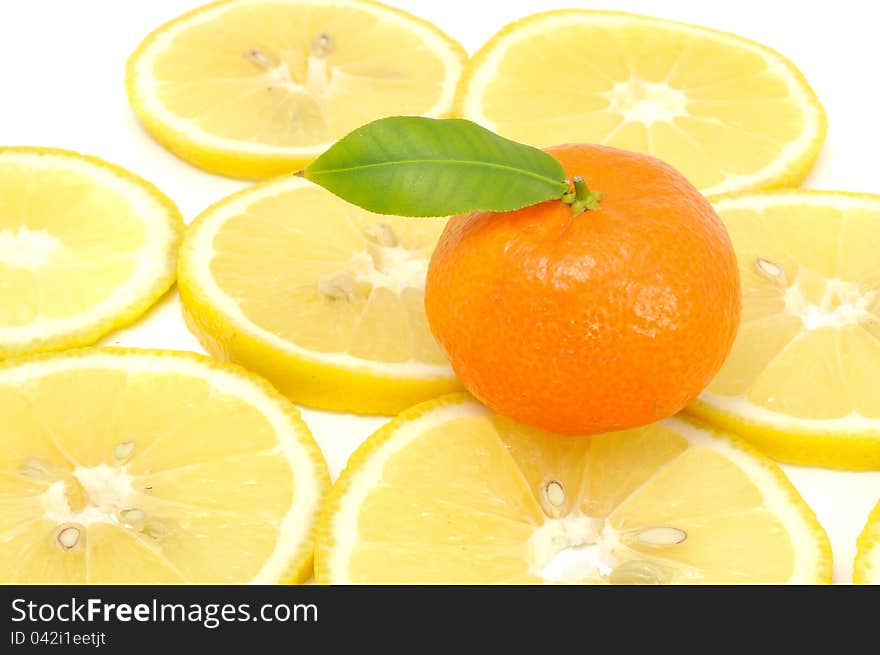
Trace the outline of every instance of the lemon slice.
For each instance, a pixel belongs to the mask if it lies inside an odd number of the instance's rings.
[[[741,326],[731,354],[718,375],[692,407],[692,412],[749,439],[772,457],[790,462],[841,468],[880,469],[880,290],[880,197],[827,192],[783,191],[717,199],[714,204],[729,231],[738,258],[744,298]]]
[[[540,147],[573,142],[599,143],[653,155],[673,165],[706,194],[797,185],[806,176],[817,156],[826,132],[826,116],[816,97],[796,67],[773,50],[733,35],[660,19],[614,12],[563,10],[528,16],[508,26],[496,35],[473,57],[463,76],[456,98],[456,112],[505,136]]]
[[[121,168],[92,157],[59,150],[0,147],[0,358],[40,351],[91,344],[110,331],[134,321],[173,284],[178,244],[183,230],[182,218],[173,203],[149,183]]]
[[[857,541],[857,552],[854,563],[853,580],[854,584],[875,585],[880,585],[880,503],[878,503],[870,514],[864,528]]]
[[[831,550],[826,536],[811,511],[775,464],[725,436],[690,419],[674,417],[644,428],[593,437],[564,437],[534,430],[493,414],[468,396],[459,393],[408,410],[369,438],[352,458],[325,502],[318,528],[315,574],[322,583],[535,583],[546,582],[617,583],[826,583],[831,579]]]
[[[109,349],[90,349],[51,356],[43,356],[0,368],[0,414],[3,418],[0,446],[0,583],[266,583],[303,581],[311,572],[314,517],[330,480],[322,456],[296,409],[260,379],[239,369],[191,354]]]
[[[461,46],[434,26],[406,13],[368,0],[235,0],[207,5],[164,25],[149,35],[128,61],[127,88],[131,104],[142,122],[160,143],[185,160],[208,171],[238,177],[266,177],[301,168],[351,130],[377,118],[401,114],[440,117],[450,114],[455,88],[467,55]]]
[[[375,215],[351,205],[311,182],[292,176],[256,185],[211,207],[193,222],[181,250],[179,285],[188,324],[207,350],[218,358],[232,360],[264,375],[294,401],[311,407],[371,414],[393,414],[420,401],[461,388],[430,332],[424,312],[424,285],[429,258],[446,222],[438,218],[417,219]]]

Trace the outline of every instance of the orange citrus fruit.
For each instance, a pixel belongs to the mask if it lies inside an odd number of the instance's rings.
[[[546,150],[560,161],[569,176],[581,176],[591,191],[602,195],[597,208],[575,216],[568,204],[555,200],[508,213],[477,212],[451,218],[429,265],[426,287],[426,310],[431,329],[463,384],[479,399],[499,414],[560,434],[593,434],[636,427],[673,415],[696,397],[720,368],[732,345],[739,321],[741,298],[736,258],[727,231],[706,199],[677,170],[650,156],[602,146],[581,144],[560,146]]]

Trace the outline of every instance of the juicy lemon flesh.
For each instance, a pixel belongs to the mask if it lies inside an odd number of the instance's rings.
[[[477,55],[471,70],[459,90],[458,108],[465,116],[486,122],[504,136],[541,147],[562,143],[588,141],[653,155],[680,170],[695,186],[711,194],[744,188],[736,180],[763,170],[781,158],[788,146],[803,139],[819,139],[822,110],[797,72],[773,52],[728,35],[649,18],[599,12],[556,12],[523,20],[495,38],[508,47],[500,54]],[[818,152],[808,153],[810,165]]]
[[[144,244],[146,236],[143,222],[133,212],[130,200],[120,191],[100,186],[87,174],[60,166],[31,165],[14,157],[0,157],[0,328],[18,328],[43,320],[61,319],[79,314],[104,300],[131,276],[137,263],[137,252]]]
[[[157,86],[156,97],[166,111],[189,122],[201,132],[220,139],[287,148],[312,148],[329,144],[364,123],[392,114],[424,115],[435,108],[447,83],[447,63],[438,51],[428,47],[412,26],[368,3],[321,4],[314,2],[235,2],[219,10],[202,12],[201,19],[178,31],[156,54],[150,72]]]
[[[251,323],[305,350],[316,353],[342,355],[375,363],[447,365],[429,330],[423,307],[424,284],[428,261],[445,223],[443,219],[409,219],[371,214],[342,201],[319,187],[307,183],[251,203],[244,214],[226,219],[214,237],[210,273],[220,290],[235,302]]]
[[[383,583],[520,583],[543,582],[620,583],[780,583],[794,577],[798,547],[783,519],[765,502],[764,495],[744,468],[712,443],[722,440],[695,424],[678,418],[635,430],[593,437],[558,437],[485,413],[470,412],[429,427],[395,451],[378,467],[379,477],[363,483],[353,474],[325,509],[323,528],[333,543],[328,553],[319,539],[317,579],[324,582]],[[352,489],[370,486],[359,501],[347,499],[344,491],[349,481]],[[690,442],[682,432],[699,432],[706,444]],[[831,576],[825,564],[817,580]],[[360,472],[369,466],[369,457],[360,461]],[[338,565],[345,574],[333,573]]]
[[[880,203],[871,209],[804,200],[794,197],[780,204],[749,206],[748,200],[719,203],[719,213],[728,228],[738,257],[743,293],[743,321],[731,355],[708,389],[710,395],[703,400],[713,405],[713,397],[741,399],[756,407],[800,420],[844,419],[855,416],[875,420],[880,418],[880,327],[880,268],[877,257],[880,246]]]
[[[280,537],[280,522],[291,507],[294,481],[291,467],[279,449],[278,437],[268,419],[245,400],[224,392],[198,377],[170,372],[131,372],[85,367],[30,379],[19,385],[0,384],[0,413],[4,418],[4,437],[0,460],[0,580],[5,583],[237,583],[250,581],[273,551]]]

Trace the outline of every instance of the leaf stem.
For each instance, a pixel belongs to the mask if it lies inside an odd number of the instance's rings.
[[[591,191],[587,186],[584,180],[581,176],[576,176],[571,179],[575,190],[567,192],[562,198],[563,202],[570,204],[573,216],[577,216],[588,210],[595,211],[601,208],[599,201],[602,197],[601,193]]]

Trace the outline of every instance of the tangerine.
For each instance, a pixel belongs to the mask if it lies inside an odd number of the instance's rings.
[[[741,303],[740,283],[734,251],[726,229],[708,201],[674,168],[650,156],[597,145],[577,144],[547,148],[571,177],[580,176],[600,200],[578,216],[565,201],[550,201],[508,213],[479,212],[455,216],[449,221],[429,264],[424,302],[431,329],[465,387],[492,410],[524,423],[561,434],[595,434],[645,425],[678,412],[694,399],[716,374],[731,349],[739,322]]]

